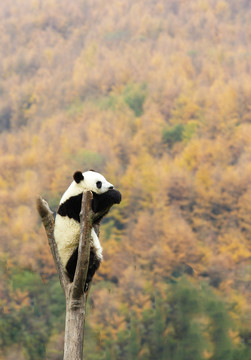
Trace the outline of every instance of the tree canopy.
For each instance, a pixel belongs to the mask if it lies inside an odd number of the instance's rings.
[[[192,1],[116,0],[49,0],[9,0],[0,4],[1,37],[0,42],[0,182],[0,259],[1,263],[0,304],[0,359],[11,360],[17,353],[20,360],[61,359],[64,310],[63,301],[49,247],[35,209],[35,197],[40,194],[47,199],[52,209],[56,210],[60,197],[71,181],[74,171],[92,168],[100,172],[122,192],[123,200],[119,207],[114,207],[101,227],[101,241],[104,251],[104,259],[92,288],[88,320],[87,359],[178,359],[245,360],[250,357],[250,324],[251,188],[251,105],[250,61],[251,9],[248,0],[233,1],[197,0]]]

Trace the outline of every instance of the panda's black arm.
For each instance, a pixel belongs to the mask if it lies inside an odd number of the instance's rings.
[[[101,212],[115,204],[119,204],[121,201],[121,194],[118,190],[112,189],[113,190],[108,190],[108,191],[102,194],[99,194],[93,193],[92,210],[95,212],[93,213]]]
[[[113,189],[101,194],[97,194],[93,193],[92,209],[94,213],[94,223],[96,224],[100,223],[100,222],[104,216],[108,213],[110,209],[114,204],[119,204],[121,201],[121,197],[122,199],[121,193],[117,190]]]

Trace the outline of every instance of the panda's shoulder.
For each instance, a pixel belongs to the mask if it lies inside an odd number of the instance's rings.
[[[80,222],[80,215],[82,199],[83,193],[81,193],[70,197],[62,203],[59,206],[57,213],[58,214],[63,217],[68,217]]]

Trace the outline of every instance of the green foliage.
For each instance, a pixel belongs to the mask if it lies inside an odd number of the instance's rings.
[[[146,84],[142,83],[137,84],[137,83],[133,84],[128,84],[124,90],[123,92],[123,96],[126,104],[132,109],[136,117],[142,116],[143,112],[143,107],[147,94],[147,89]]]
[[[19,337],[22,330],[22,325],[20,317],[16,314],[6,314],[2,313],[0,319],[0,341],[1,349],[4,349],[20,341]]]
[[[198,127],[198,123],[195,121],[189,121],[184,128],[182,135],[183,140],[187,142],[196,134]]]
[[[163,360],[167,359],[180,360],[203,360],[205,357],[205,353],[212,354],[212,359],[234,359],[237,353],[241,354],[241,347],[235,345],[229,335],[229,330],[232,329],[232,321],[222,300],[210,290],[210,287],[204,284],[201,286],[192,281],[187,277],[183,276],[174,283],[170,283],[164,296],[157,292],[151,308],[143,312],[142,316],[133,313],[128,321],[128,329],[122,332],[117,333],[116,339],[106,341],[101,344],[102,349],[99,353],[101,359],[104,353],[106,358],[117,359],[123,360],[130,359],[158,359]],[[86,357],[92,360],[92,356]]]
[[[23,291],[27,291],[31,290],[35,293],[33,294],[38,294],[41,289],[42,283],[41,277],[39,275],[28,270],[22,270],[18,268],[14,268],[12,272],[11,281],[11,283],[13,290],[21,289],[19,290]]]
[[[109,239],[111,236],[113,232],[114,224],[114,220],[112,219],[109,220],[104,222],[102,226],[102,232],[104,233],[104,237],[105,239]]]
[[[211,322],[209,328],[209,333],[212,339],[213,347],[214,359],[217,360],[229,359],[229,360],[233,359],[234,353],[234,347],[232,342],[228,334],[228,330],[231,329],[232,323],[226,311],[224,304],[218,299],[214,299],[209,294],[208,300],[206,304],[206,309],[211,319]]]
[[[198,123],[195,121],[190,121],[185,125],[181,124],[181,123],[171,126],[169,126],[162,131],[162,137],[163,143],[167,144],[170,149],[172,149],[172,148],[176,142],[180,142],[182,141],[187,142],[196,134],[198,127]]]
[[[119,93],[113,92],[107,96],[101,98],[97,100],[95,99],[94,103],[102,110],[110,109],[113,111],[117,111],[121,110],[122,111],[127,107],[124,101],[123,96]]]
[[[98,100],[98,104],[102,110],[107,108],[112,109],[113,111],[124,110],[127,106],[132,110],[136,117],[140,117],[144,111],[143,107],[147,96],[147,85],[144,83],[129,83],[123,88],[122,92],[117,92],[113,91],[109,96],[105,96]]]
[[[67,113],[69,117],[73,118],[81,114],[83,110],[84,103],[79,100],[71,104],[67,107]]]
[[[169,289],[170,293],[170,323],[172,326],[173,331],[170,335],[168,351],[169,351],[169,356],[175,360],[188,359],[194,359],[199,360],[203,358],[203,351],[206,347],[206,340],[203,336],[202,328],[197,321],[197,317],[204,312],[202,299],[202,295],[197,287],[193,286],[184,278]]]
[[[105,160],[103,155],[101,154],[86,150],[87,149],[81,149],[77,151],[72,158],[71,160],[72,162],[73,160],[77,167],[81,168],[92,169],[98,169],[103,164]]]
[[[19,299],[29,299],[29,302],[24,302],[22,306],[14,306],[11,311],[5,314],[3,313],[0,319],[0,331],[1,347],[4,352],[10,346],[17,343],[21,345],[26,358],[30,360],[37,360],[45,358],[47,344],[53,331],[58,331],[63,330],[64,325],[65,307],[65,302],[63,294],[57,278],[45,283],[42,281],[40,276],[36,273],[18,268],[13,268],[6,284],[8,290],[12,292],[11,301],[17,295]]]
[[[138,323],[135,318],[135,315],[132,315],[130,326],[130,331],[127,348],[126,350],[128,355],[128,359],[133,360],[137,360],[141,348],[138,328],[137,327]]]
[[[118,31],[110,32],[106,33],[104,36],[104,40],[108,42],[108,41],[112,42],[116,42],[115,43],[128,38],[129,36],[128,31],[124,30],[116,30]]]
[[[168,145],[169,148],[171,149],[176,142],[178,142],[182,141],[183,137],[184,125],[182,124],[178,124],[173,126],[166,128],[168,129],[163,130],[162,135],[163,142]]]

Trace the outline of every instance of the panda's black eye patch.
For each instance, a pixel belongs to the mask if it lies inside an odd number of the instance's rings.
[[[96,185],[99,190],[102,186],[102,182],[101,181],[97,181],[96,184]]]

